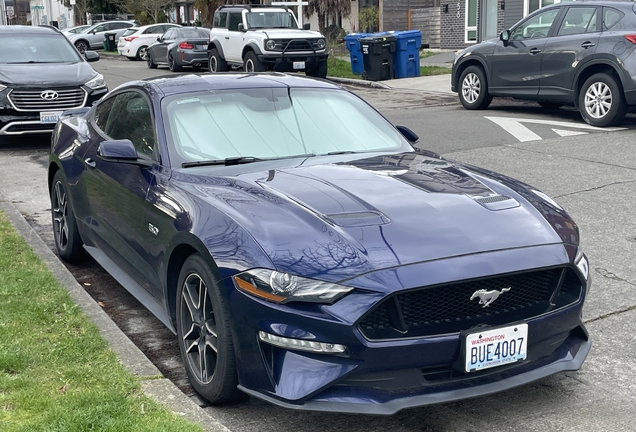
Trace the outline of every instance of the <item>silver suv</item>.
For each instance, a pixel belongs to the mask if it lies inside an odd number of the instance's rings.
[[[246,72],[258,72],[272,70],[283,72],[304,71],[306,75],[324,78],[327,74],[327,55],[325,38],[318,32],[309,30],[309,23],[299,28],[294,13],[283,7],[250,5],[225,5],[216,10],[208,48],[209,66],[210,72],[225,72],[231,67],[243,67]]]
[[[125,31],[125,30],[133,26],[135,22],[127,21],[111,21],[109,22],[104,22],[92,25],[92,26],[77,34],[66,35],[68,39],[72,42],[81,53],[83,53],[87,50],[103,49],[103,43],[105,39],[105,33],[116,33],[115,40],[117,42],[119,38]]]

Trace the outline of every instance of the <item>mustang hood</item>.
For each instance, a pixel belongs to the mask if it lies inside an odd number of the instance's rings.
[[[247,230],[269,256],[278,270],[334,281],[352,277],[362,273],[391,267],[480,252],[558,243],[567,240],[578,243],[576,227],[564,211],[544,209],[540,202],[529,203],[533,193],[519,182],[514,189],[504,181],[477,174],[460,165],[437,158],[410,153],[375,157],[342,163],[295,167],[224,177],[225,184],[201,187],[196,189]]]
[[[93,69],[87,62],[81,61],[73,63],[29,64],[2,64],[0,70],[0,82],[17,86],[24,85],[31,87],[39,87],[46,88],[53,84],[57,87],[68,85],[69,86],[77,86],[82,85],[98,74]],[[46,74],[41,73],[44,65],[46,68]]]

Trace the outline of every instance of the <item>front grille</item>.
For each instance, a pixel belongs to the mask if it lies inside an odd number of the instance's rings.
[[[370,340],[418,337],[461,332],[479,325],[499,325],[527,319],[573,303],[579,299],[583,285],[580,280],[571,268],[556,268],[550,269],[506,275],[422,288],[398,293],[389,297],[374,307],[359,323],[358,327],[364,336]],[[506,288],[511,288],[506,292],[502,292],[498,298],[487,307],[483,307],[478,298],[471,300],[471,296],[479,290],[492,291],[501,291]]]
[[[44,124],[32,123],[30,124],[16,124],[9,126],[6,130],[7,133],[35,132],[42,132],[47,131],[49,132],[53,130],[56,125],[54,124]]]
[[[76,86],[76,88],[58,89],[28,90],[14,90],[9,94],[9,98],[17,110],[28,111],[60,110],[83,107],[87,93],[82,89]],[[57,98],[54,100],[46,100],[40,96],[47,91],[52,91],[57,93]]]
[[[288,52],[313,51],[313,49],[310,44],[308,40],[301,39],[297,40],[294,39],[290,40],[276,40],[276,48]]]

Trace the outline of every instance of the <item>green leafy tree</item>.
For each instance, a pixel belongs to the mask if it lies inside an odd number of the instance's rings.
[[[320,33],[324,32],[327,20],[337,21],[339,17],[347,18],[351,13],[351,0],[309,0],[309,4],[303,11],[306,18],[310,17],[315,13],[318,18],[318,22]]]
[[[379,12],[377,6],[368,6],[361,9],[358,16],[360,31],[366,32],[373,31],[377,31],[378,26],[379,22]]]

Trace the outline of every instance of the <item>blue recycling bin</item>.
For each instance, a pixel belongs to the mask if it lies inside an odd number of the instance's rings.
[[[420,76],[420,61],[419,52],[421,45],[422,35],[420,30],[410,30],[408,31],[395,31],[390,33],[396,37],[396,50],[394,53],[393,66],[395,79]]]
[[[350,59],[351,63],[352,73],[357,74],[362,74],[364,70],[363,58],[359,41],[360,38],[366,37],[369,33],[352,33],[345,36],[344,38],[347,50],[350,52]]]

